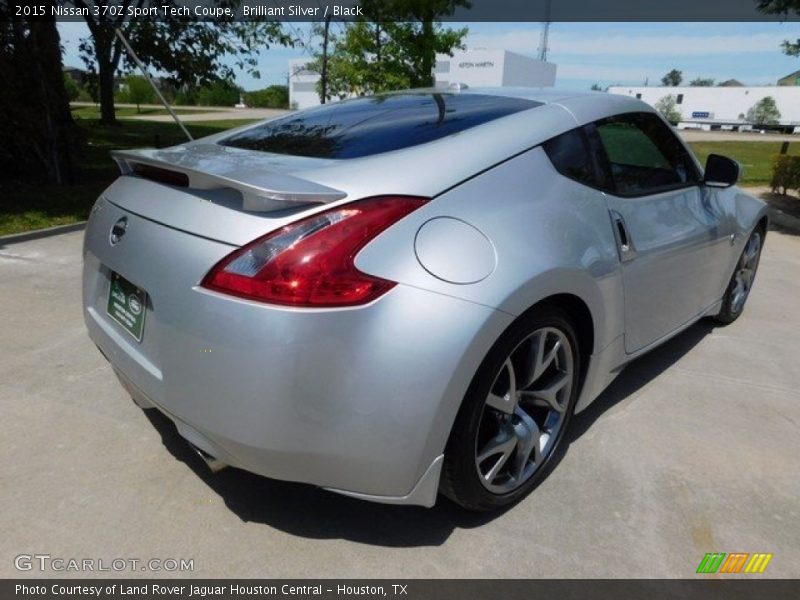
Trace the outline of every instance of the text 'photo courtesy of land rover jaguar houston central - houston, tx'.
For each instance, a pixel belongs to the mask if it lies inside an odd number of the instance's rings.
[[[115,152],[122,175],[104,192],[93,208],[85,235],[83,293],[88,332],[139,406],[161,410],[213,468],[232,466],[277,479],[308,483],[369,501],[432,506],[440,492],[471,510],[499,509],[521,498],[541,481],[562,445],[572,415],[586,408],[627,363],[705,316],[729,323],[741,313],[753,283],[767,227],[765,205],[737,188],[738,164],[714,154],[703,167],[655,110],[630,97],[504,89],[417,90],[348,100],[286,115],[167,149]]]

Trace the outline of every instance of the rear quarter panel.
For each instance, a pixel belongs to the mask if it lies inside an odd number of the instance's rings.
[[[478,175],[441,195],[375,239],[357,257],[356,266],[363,271],[413,286],[482,304],[517,316],[539,301],[554,294],[569,293],[580,297],[591,311],[595,326],[595,350],[602,349],[622,332],[623,300],[618,255],[607,209],[602,193],[560,176],[539,146]],[[436,217],[455,217],[477,228],[491,241],[496,253],[496,267],[485,279],[471,284],[454,284],[437,278],[422,267],[415,253],[415,236],[424,223]],[[455,245],[450,250],[454,259],[470,260],[469,249]]]

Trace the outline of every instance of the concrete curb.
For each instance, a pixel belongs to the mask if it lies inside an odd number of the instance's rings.
[[[83,230],[86,225],[86,220],[81,222],[62,225],[4,236],[0,236],[0,246],[2,246],[29,241],[52,236]]]

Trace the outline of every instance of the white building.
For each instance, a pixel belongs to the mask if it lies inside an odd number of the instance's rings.
[[[486,49],[475,49],[464,51],[456,51],[452,57],[445,54],[438,55],[434,74],[436,87],[446,87],[453,83],[462,83],[472,87],[494,87],[511,86],[534,87],[550,87],[554,85],[556,76],[556,64],[504,50]]]
[[[549,87],[555,85],[556,65],[509,51],[481,49],[457,52],[451,57],[445,54],[437,55],[436,65],[434,71],[435,87],[446,87],[452,83],[461,83],[473,87],[521,86],[526,87]],[[289,97],[290,107],[299,109],[320,105],[317,86],[320,77],[319,73],[307,69],[308,59],[294,59],[289,62]]]
[[[311,59],[295,59],[289,61],[289,107],[295,109],[301,109],[319,105],[320,101],[317,86],[320,76],[318,72],[307,69],[307,65]]]
[[[751,87],[747,86],[721,87],[693,87],[689,86],[667,87],[647,87],[616,86],[608,88],[610,93],[634,96],[653,106],[666,95],[673,95],[676,100],[676,108],[683,114],[678,129],[752,129],[751,125],[746,120],[747,111],[765,97],[773,97],[781,114],[780,125],[794,126],[795,133],[800,132],[800,86],[771,86]]]

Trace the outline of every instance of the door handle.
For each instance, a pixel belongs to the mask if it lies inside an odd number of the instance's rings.
[[[631,237],[622,215],[615,211],[610,211],[612,220],[620,258],[621,262],[627,262],[636,258],[636,251]]]

